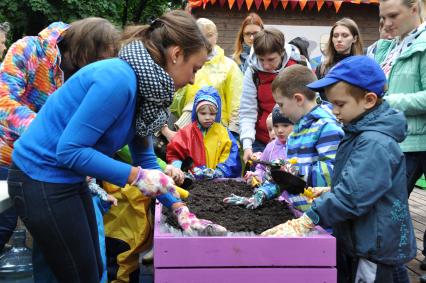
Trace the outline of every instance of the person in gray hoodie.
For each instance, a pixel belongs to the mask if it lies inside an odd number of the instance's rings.
[[[254,152],[263,151],[269,141],[269,135],[266,124],[266,120],[275,105],[275,102],[272,96],[271,84],[279,72],[286,67],[301,62],[300,54],[296,47],[286,43],[282,32],[273,28],[267,28],[256,34],[253,44],[253,52],[248,59],[249,66],[245,72],[243,82],[243,87],[240,102],[239,118],[240,128],[240,140],[242,144],[244,152],[243,158],[245,163],[249,160]]]

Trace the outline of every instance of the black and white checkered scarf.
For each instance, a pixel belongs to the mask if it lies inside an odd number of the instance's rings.
[[[135,122],[136,135],[142,137],[149,136],[158,131],[166,122],[168,118],[168,112],[167,108],[171,105],[175,89],[173,80],[159,65],[155,63],[141,41],[136,40],[122,47],[118,56],[129,64],[136,74],[137,80],[137,98]]]

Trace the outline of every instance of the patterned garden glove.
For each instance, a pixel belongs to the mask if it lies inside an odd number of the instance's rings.
[[[182,206],[173,210],[173,214],[177,217],[178,222],[183,231],[187,234],[191,234],[195,231],[199,232],[206,235],[215,236],[224,235],[227,231],[225,227],[215,224],[209,220],[199,219],[194,214],[190,212],[187,206]]]
[[[246,197],[238,196],[234,194],[231,194],[230,197],[225,198],[222,202],[233,205],[240,205],[244,206],[249,209],[255,209],[261,205],[262,205],[266,197],[263,191],[258,190],[255,194],[250,197]]]
[[[204,166],[200,167],[195,167],[193,170],[194,173],[193,174],[195,178],[200,180],[207,179],[213,179],[214,177],[215,170]]]
[[[266,197],[265,193],[261,190],[257,190],[255,194],[249,199],[249,203],[246,206],[246,208],[251,209],[255,209],[263,204],[264,200],[268,198]]]
[[[315,198],[321,196],[323,193],[328,192],[331,190],[331,187],[314,187],[312,188],[310,187],[306,190],[311,190],[312,192],[313,198]]]
[[[276,226],[268,230],[265,231],[260,235],[265,236],[272,236],[276,237],[281,236],[286,236],[290,237],[295,236],[303,236],[309,233],[315,226],[311,219],[304,213],[300,218],[296,219],[290,220],[282,224]]]
[[[251,171],[247,171],[243,178],[249,186],[255,187],[261,184],[260,178],[255,172]]]
[[[307,211],[311,206],[312,202],[312,199],[309,198],[302,194],[296,195],[292,194],[288,194],[289,203],[296,209],[303,212]]]
[[[164,194],[169,192],[175,197],[179,198],[179,194],[176,192],[175,185],[172,178],[166,175],[159,170],[143,169],[139,167],[138,175],[132,185],[136,186],[144,195],[148,197],[152,197]]]
[[[217,167],[214,171],[213,178],[224,178],[224,174],[222,170],[218,168]]]
[[[231,194],[231,195],[223,200],[223,202],[228,204],[235,205],[241,205],[245,206],[249,204],[250,202],[250,198],[246,197],[239,196],[234,194]]]

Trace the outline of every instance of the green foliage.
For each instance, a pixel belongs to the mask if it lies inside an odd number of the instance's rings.
[[[158,17],[166,11],[170,9],[180,8],[183,2],[179,0],[170,1],[162,0],[61,0],[0,0],[0,22],[7,21],[11,24],[11,31],[8,36],[10,40],[14,41],[20,38],[24,35],[35,35],[50,23],[56,21],[71,22],[74,20],[84,18],[90,16],[95,16],[107,18],[118,26],[122,26],[128,23],[147,23],[151,19]]]

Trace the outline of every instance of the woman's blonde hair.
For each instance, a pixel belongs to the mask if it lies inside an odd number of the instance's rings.
[[[356,36],[356,42],[352,44],[350,54],[353,55],[363,55],[363,43],[359,29],[355,21],[349,18],[343,18],[336,22],[331,29],[325,52],[325,58],[324,62],[321,66],[320,74],[323,75],[335,64],[335,56],[337,53],[334,46],[333,41],[332,43],[333,37],[334,29],[339,26],[347,27],[354,39]]]
[[[179,46],[183,51],[185,59],[205,48],[209,54],[211,50],[211,45],[200,30],[194,18],[187,12],[180,10],[176,10],[167,13],[156,19],[149,25],[130,26],[125,29],[122,40],[122,44],[126,44],[132,41],[137,40],[142,41],[145,47],[155,62],[162,67],[165,67],[167,62],[166,51],[169,46]]]
[[[235,50],[232,56],[232,58],[238,63],[236,64],[241,64],[240,55],[243,52],[244,35],[243,33],[246,26],[249,25],[258,25],[263,31],[264,27],[263,22],[261,18],[255,13],[250,13],[243,21],[237,34],[237,37],[234,46],[234,50]]]

